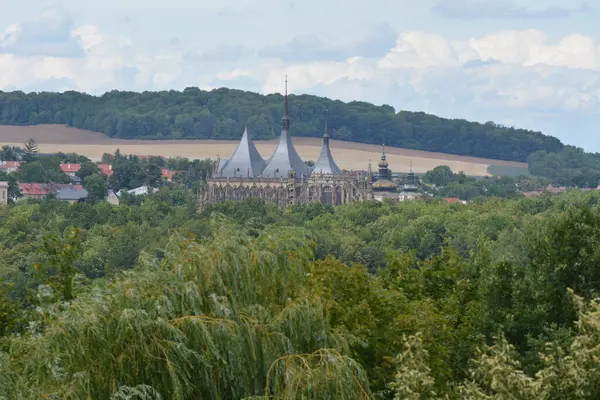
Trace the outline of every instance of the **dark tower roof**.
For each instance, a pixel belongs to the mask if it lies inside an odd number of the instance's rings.
[[[386,191],[396,191],[397,185],[391,181],[391,177],[389,169],[389,165],[386,159],[385,148],[384,145],[382,154],[381,159],[378,165],[379,167],[379,176],[376,182],[375,181],[372,185],[373,190]]]
[[[326,113],[325,124],[325,129],[323,137],[323,144],[320,155],[317,160],[312,171],[313,174],[341,174],[342,172],[335,162],[331,153],[329,142],[329,136],[327,131],[328,123],[327,115]]]
[[[410,162],[409,173],[408,173],[406,178],[406,182],[403,186],[403,191],[408,192],[415,192],[419,190],[419,188],[417,182],[417,178],[412,169],[412,159]]]
[[[253,142],[250,138],[246,127],[243,135],[241,141],[231,157],[219,171],[219,176],[232,178],[233,177],[255,177],[260,175],[265,164],[264,160],[260,155]]]
[[[287,84],[287,76],[286,78],[284,106],[284,115],[282,119],[282,130],[279,143],[275,151],[271,157],[267,162],[265,167],[262,172],[262,176],[267,178],[278,177],[282,177],[287,178],[291,170],[298,178],[302,175],[306,175],[310,174],[310,168],[302,160],[294,148],[291,137],[289,133],[290,122],[288,105]]]

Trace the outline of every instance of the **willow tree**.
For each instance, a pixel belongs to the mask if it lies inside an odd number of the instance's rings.
[[[167,247],[162,261],[143,255],[140,268],[126,272],[109,284],[98,282],[67,305],[54,305],[39,310],[48,326],[43,331],[12,339],[9,353],[0,358],[0,396],[28,399],[51,398],[71,399],[90,398],[240,399],[245,398],[363,399],[369,398],[369,386],[363,368],[348,356],[347,337],[331,328],[326,312],[319,298],[311,295],[306,283],[308,269],[312,261],[314,244],[306,232],[298,229],[270,229],[253,238],[222,218],[214,217],[211,222],[212,237],[202,242],[175,236]]]
[[[555,342],[549,342],[541,356],[544,366],[533,377],[524,373],[515,355],[514,347],[502,336],[498,338],[495,344],[484,349],[474,361],[470,379],[457,389],[461,398],[469,400],[498,400],[521,399],[525,400],[594,399],[600,398],[600,372],[598,365],[600,358],[600,302],[596,300],[588,303],[568,290],[579,311],[579,319],[576,325],[578,333],[570,346],[564,347]]]

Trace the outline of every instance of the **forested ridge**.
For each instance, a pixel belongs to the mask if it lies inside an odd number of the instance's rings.
[[[579,187],[589,187],[594,188],[600,186],[600,153],[587,153],[581,148],[573,146],[565,146],[563,150],[555,153],[542,150],[534,153],[529,156],[527,160],[530,173],[537,176],[548,178],[554,183],[562,186]]]
[[[145,92],[141,93],[112,91],[98,97],[71,91],[63,93],[47,93],[0,92],[0,124],[12,125],[63,124],[78,128],[101,132],[111,137],[131,139],[239,139],[246,125],[255,139],[269,139],[278,135],[281,127],[283,97],[278,94],[262,95],[251,92],[223,88],[205,92],[197,88],[188,88],[182,91]],[[386,144],[390,146],[462,155],[524,162],[529,155],[537,151],[558,152],[565,146],[557,139],[537,132],[500,126],[491,122],[483,124],[456,119],[450,120],[419,112],[396,111],[389,105],[378,106],[358,101],[347,103],[309,95],[290,95],[290,102],[293,136],[320,137],[323,132],[325,113],[328,109],[330,134],[335,139],[374,144]]]
[[[468,205],[448,205],[440,199],[399,203],[362,202],[334,208],[318,204],[298,206],[282,211],[256,200],[241,203],[227,202],[198,211],[191,190],[171,183],[152,195],[126,199],[118,207],[99,201],[70,205],[53,200],[16,204],[0,209],[0,398],[15,399],[302,399],[597,399],[600,395],[600,372],[596,366],[600,341],[600,305],[593,300],[600,291],[600,193],[571,191],[559,196],[544,195],[536,199],[480,199]],[[449,180],[442,170],[430,173],[429,180]]]

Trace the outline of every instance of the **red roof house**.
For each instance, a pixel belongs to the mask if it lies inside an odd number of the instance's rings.
[[[100,172],[110,177],[111,176],[112,176],[114,172],[112,169],[112,165],[108,164],[98,164],[98,166],[100,170]]]
[[[172,181],[173,178],[175,174],[176,174],[180,171],[173,171],[166,168],[162,168],[161,171],[162,177],[169,181]]]
[[[54,193],[60,189],[70,188],[79,190],[83,189],[82,185],[61,184],[55,183],[19,183],[19,187],[22,195],[24,199],[41,199],[45,197],[51,193]]]
[[[0,171],[8,173],[15,172],[19,169],[21,165],[21,161],[1,161],[0,164]]]
[[[68,175],[73,175],[80,170],[81,166],[80,164],[62,163],[61,163],[60,167],[62,171],[63,172]]]
[[[462,201],[458,198],[444,198],[445,201],[449,204],[462,203]]]

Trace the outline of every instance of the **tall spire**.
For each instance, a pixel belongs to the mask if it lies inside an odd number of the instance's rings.
[[[284,115],[282,119],[283,125],[279,143],[272,156],[267,162],[262,172],[262,176],[266,178],[286,178],[292,170],[296,179],[301,179],[302,175],[310,175],[310,167],[304,163],[293,146],[292,139],[289,132],[289,127],[290,123],[288,109],[287,82],[287,75],[286,77],[286,83],[284,103]]]
[[[288,101],[287,82],[287,76],[286,74],[285,82],[285,86],[284,105],[284,114],[282,120],[283,126],[283,130],[285,131],[289,131],[290,122],[289,115]]]
[[[331,153],[329,145],[329,136],[327,132],[328,120],[327,115],[327,111],[326,109],[325,125],[325,129],[323,137],[323,144],[321,152],[313,168],[312,173],[315,174],[341,174],[342,172],[335,162]]]
[[[329,144],[328,125],[328,111],[326,108],[325,113],[325,121],[324,134],[323,136],[324,140],[324,144]]]

